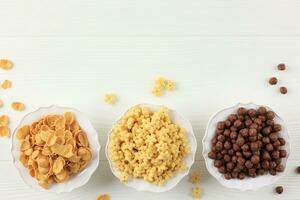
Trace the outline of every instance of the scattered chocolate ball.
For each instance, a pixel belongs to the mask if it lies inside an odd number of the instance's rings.
[[[286,68],[285,64],[281,63],[277,65],[277,69],[281,71],[285,70]]]
[[[288,91],[286,87],[282,86],[281,88],[280,86],[280,93],[282,94],[286,94]]]
[[[287,157],[287,153],[284,148],[285,140],[279,136],[279,133],[282,129],[281,125],[274,122],[276,114],[272,111],[264,107],[260,107],[257,109],[248,109],[241,107],[237,109],[236,113],[230,114],[225,121],[217,122],[215,135],[211,142],[212,146],[211,150],[208,154],[208,157],[214,161],[214,165],[226,180],[233,179],[243,179],[247,177],[251,177],[253,178],[267,174],[275,175],[284,171],[285,167],[282,163],[282,158]],[[299,167],[299,172],[300,174],[300,165]]]
[[[278,81],[276,77],[271,77],[269,80],[269,84],[272,85],[276,85]]]
[[[298,167],[297,168],[297,172],[300,173],[300,166]]]
[[[280,194],[283,193],[283,187],[281,186],[277,186],[275,189],[276,193]]]

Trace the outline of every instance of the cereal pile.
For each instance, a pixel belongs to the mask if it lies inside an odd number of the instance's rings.
[[[259,107],[257,110],[253,109],[248,110],[242,107],[237,110],[237,114],[232,114],[224,121],[218,122],[216,129],[216,134],[212,140],[212,148],[208,155],[212,159],[214,160],[214,165],[220,173],[222,173],[226,179],[243,179],[247,176],[252,177],[263,175],[267,173],[274,175],[285,170],[281,160],[287,156],[287,152],[282,148],[285,144],[285,140],[277,135],[281,130],[281,125],[274,122],[275,114],[273,111],[269,111],[264,107]]]
[[[163,107],[156,112],[152,112],[146,107],[135,106],[126,113],[113,128],[108,149],[109,157],[112,161],[113,167],[120,171],[122,174],[120,178],[121,181],[126,181],[131,178],[141,178],[148,182],[158,185],[163,185],[166,181],[172,177],[175,172],[179,172],[185,169],[184,157],[189,153],[188,142],[185,130],[179,127],[171,121],[168,109]]]
[[[71,112],[67,112],[63,115],[48,115],[30,125],[26,125],[18,129],[16,136],[20,141],[20,156],[19,158],[21,162],[28,170],[31,176],[37,179],[40,186],[46,189],[53,183],[60,183],[68,180],[70,176],[77,173],[86,167],[92,157],[92,153],[89,147],[89,142],[86,135],[81,128]]]
[[[8,126],[9,122],[9,119],[7,115],[1,115],[0,118],[0,136],[3,137],[8,137],[10,134],[10,130]]]
[[[176,86],[175,82],[172,81],[161,77],[162,78],[157,79],[155,82],[155,84],[153,88],[152,89],[152,95],[157,97],[162,96],[163,92],[166,90],[171,91],[175,90]]]

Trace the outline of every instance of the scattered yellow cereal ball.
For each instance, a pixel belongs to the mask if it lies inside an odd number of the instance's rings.
[[[162,96],[163,93],[161,88],[159,87],[154,87],[152,90],[152,95],[156,97]]]
[[[192,194],[191,194],[193,198],[200,198],[202,194],[202,192],[200,188],[198,187],[194,187],[196,188],[192,188]]]
[[[25,109],[25,105],[23,103],[19,102],[13,102],[11,105],[12,108],[17,111],[23,111]]]
[[[156,97],[162,96],[163,92],[166,90],[171,91],[175,90],[176,86],[175,82],[172,81],[164,78],[162,77],[161,77],[156,80],[155,81],[154,87],[152,89],[152,95]]]
[[[1,86],[3,89],[7,89],[11,87],[12,83],[10,82],[12,81],[7,80],[3,81],[3,83],[1,85]]]
[[[155,81],[155,86],[157,86],[163,89],[166,85],[167,81],[165,78],[161,77],[156,80]]]
[[[166,88],[168,91],[172,91],[175,90],[176,86],[175,82],[168,80],[166,84]]]
[[[194,172],[190,173],[189,177],[189,181],[194,184],[199,184],[200,182],[200,175],[198,173]]]
[[[136,106],[129,109],[113,127],[110,140],[108,146],[108,154],[114,168],[121,172],[120,181],[125,182],[132,178],[142,179],[159,186],[165,184],[166,181],[173,177],[176,172],[180,172],[185,169],[185,163],[184,159],[189,153],[188,141],[185,130],[174,123],[171,119],[168,108],[162,107],[153,113],[147,106]]]
[[[0,59],[0,68],[5,69],[3,70],[8,70],[12,68],[13,64],[10,60],[6,59]]]
[[[117,99],[116,95],[115,95],[112,93],[108,93],[104,95],[104,102],[111,105],[116,103]]]
[[[110,196],[107,194],[103,194],[105,195],[101,195],[96,199],[99,200],[110,200]]]

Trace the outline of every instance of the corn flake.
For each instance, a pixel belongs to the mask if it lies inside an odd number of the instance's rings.
[[[10,131],[8,127],[6,126],[0,126],[0,136],[3,137],[8,137],[10,135]]]
[[[74,175],[84,169],[92,158],[92,153],[89,147],[89,143],[85,133],[83,131],[74,117],[72,113],[68,112],[63,115],[48,115],[30,125],[26,125],[19,128],[16,134],[16,138],[20,140],[20,155],[19,159],[23,166],[27,168],[30,175],[35,178],[40,186],[46,189],[53,183],[60,183],[68,180],[70,176]],[[8,123],[7,118],[0,116],[0,121],[3,125]],[[4,126],[0,126],[0,135],[4,134]]]
[[[12,108],[17,111],[23,111],[25,109],[25,105],[23,103],[19,102],[13,102],[11,105]]]
[[[10,88],[12,84],[11,81],[7,80],[4,80],[1,85],[1,87],[4,89],[6,89]]]
[[[7,126],[9,122],[9,119],[7,115],[1,115],[0,118],[0,126]]]
[[[116,95],[112,93],[106,93],[104,96],[104,102],[111,105],[116,103],[117,99]]]
[[[0,59],[0,68],[4,69],[5,70],[10,70],[12,68],[13,64],[10,60],[6,59]]]

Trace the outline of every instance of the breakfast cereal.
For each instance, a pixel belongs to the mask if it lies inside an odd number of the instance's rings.
[[[110,196],[107,194],[103,194],[105,195],[101,195],[96,199],[99,200],[110,200]]]
[[[12,84],[11,81],[7,80],[4,80],[1,85],[1,87],[4,89],[6,89],[10,88]]]
[[[155,81],[154,87],[153,87],[151,92],[153,96],[157,97],[162,96],[165,90],[172,91],[176,88],[176,86],[175,82],[172,81],[164,78],[162,77],[161,77],[156,80]]]
[[[196,198],[200,198],[202,194],[202,192],[200,188],[198,187],[194,187],[196,188],[192,188],[192,194],[191,192],[192,197]]]
[[[108,148],[109,157],[112,161],[112,166],[121,172],[120,180],[125,182],[132,178],[144,179],[146,181],[158,185],[162,185],[176,173],[185,170],[185,164],[184,159],[189,152],[188,142],[185,130],[173,123],[169,114],[169,110],[162,106],[158,111],[152,112],[145,106],[135,106],[126,113],[113,128]]]
[[[7,59],[0,59],[0,68],[5,69],[3,70],[8,70],[12,68],[13,65],[11,61]]]
[[[200,182],[200,175],[198,173],[194,172],[190,173],[189,177],[189,181],[194,184],[199,184]]]
[[[29,125],[25,125],[18,129],[15,137],[20,140],[20,154],[19,161],[27,168],[29,173],[32,177],[36,178],[40,186],[46,189],[53,183],[60,183],[66,181],[73,175],[84,169],[92,158],[92,152],[89,146],[89,143],[85,133],[74,118],[73,113],[68,112],[63,115],[48,115]]]
[[[104,102],[111,105],[116,103],[117,99],[116,95],[115,95],[112,93],[106,93],[104,96]]]
[[[13,102],[11,105],[12,108],[17,111],[23,111],[25,109],[25,105],[21,102]]]

